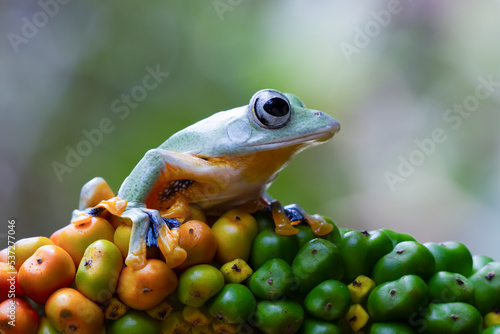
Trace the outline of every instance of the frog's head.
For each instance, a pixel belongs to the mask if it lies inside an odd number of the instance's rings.
[[[328,115],[316,110],[307,109],[299,98],[291,94],[284,94],[278,91],[270,89],[265,89],[259,91],[253,95],[247,108],[247,115],[248,123],[252,128],[252,134],[244,144],[247,147],[259,150],[270,150],[287,146],[300,144],[302,147],[328,140],[341,129],[338,121]]]
[[[340,130],[339,122],[330,116],[319,111],[309,109],[295,96],[291,94],[284,94],[276,90],[264,89],[254,94],[248,105],[217,113],[184,129],[171,137],[166,143],[165,149],[177,150],[181,152],[208,156],[237,155],[273,150],[293,146],[297,151],[312,145],[326,141]]]

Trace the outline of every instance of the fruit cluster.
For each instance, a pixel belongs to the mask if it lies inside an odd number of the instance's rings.
[[[107,216],[92,217],[80,224],[71,224],[55,232],[50,238],[36,237],[19,240],[14,247],[0,251],[0,333],[123,333],[308,333],[370,333],[374,334],[435,333],[500,334],[500,263],[486,256],[473,256],[463,244],[452,242],[420,244],[411,236],[389,230],[359,231],[337,228],[331,220],[324,218],[335,227],[327,236],[317,237],[306,223],[297,224],[298,233],[289,237],[274,233],[274,222],[270,214],[258,212],[253,215],[237,210],[232,210],[219,217],[205,217],[204,213],[193,207],[190,220],[179,226],[179,245],[187,251],[188,257],[183,264],[175,268],[169,268],[156,247],[148,247],[148,263],[139,271],[124,266],[132,226],[115,224]]]

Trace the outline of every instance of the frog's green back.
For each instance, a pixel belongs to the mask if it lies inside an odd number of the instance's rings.
[[[222,154],[230,154],[238,152],[239,146],[235,145],[228,137],[227,132],[234,124],[239,124],[238,120],[244,117],[246,107],[238,107],[230,110],[219,112],[209,117],[199,121],[174,134],[163,143],[159,148],[172,151],[183,153],[193,154],[210,157],[214,156],[218,156]]]

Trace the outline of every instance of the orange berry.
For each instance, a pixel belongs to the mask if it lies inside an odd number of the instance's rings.
[[[51,294],[58,289],[64,287],[68,286],[73,282],[75,275],[75,267],[71,256],[61,247],[54,245],[47,245],[41,247],[29,258],[24,262],[19,271],[18,275],[19,283],[25,294],[38,304],[44,304]]]
[[[178,279],[174,271],[168,267],[165,262],[157,259],[148,259],[146,266],[139,270],[135,270],[128,266],[122,270],[118,283],[117,292],[119,299],[128,306],[138,310],[145,310],[150,309],[156,306],[174,291],[177,287]]]

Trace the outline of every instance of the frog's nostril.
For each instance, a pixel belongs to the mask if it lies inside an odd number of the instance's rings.
[[[322,112],[318,111],[316,111],[313,113],[315,114],[313,115],[318,117],[322,115]]]

